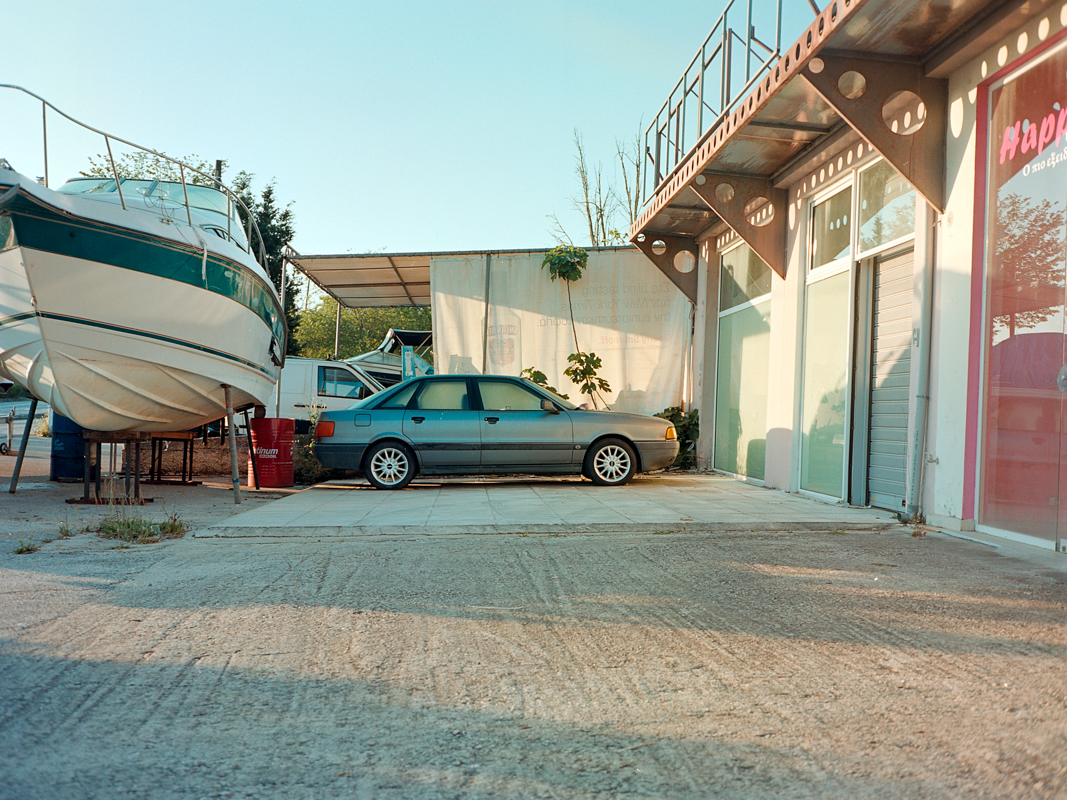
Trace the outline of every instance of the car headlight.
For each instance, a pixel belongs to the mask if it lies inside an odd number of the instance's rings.
[[[675,440],[678,438],[676,428],[672,425],[667,428],[665,436],[665,440]]]

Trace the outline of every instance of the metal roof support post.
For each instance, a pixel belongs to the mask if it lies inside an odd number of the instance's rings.
[[[785,189],[776,188],[769,179],[748,176],[705,173],[695,177],[689,186],[730,228],[748,244],[757,255],[781,277],[785,277],[787,260],[786,249],[786,225],[788,196]]]
[[[340,301],[338,300],[336,309],[335,326],[335,341],[334,358],[335,360],[339,358],[339,339],[340,329],[341,307]]]
[[[927,77],[921,65],[909,62],[874,59],[861,54],[823,51],[805,66],[801,74],[836,112],[916,189],[933,208],[943,213],[945,209],[945,160],[947,105],[947,81]]]
[[[483,323],[483,351],[482,374],[486,374],[488,361],[488,326],[490,310],[490,282],[491,254],[485,253],[485,293]]]

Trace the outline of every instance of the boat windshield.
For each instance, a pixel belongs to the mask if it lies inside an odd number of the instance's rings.
[[[175,203],[184,207],[186,191],[190,207],[220,214],[231,219],[232,228],[238,232],[243,229],[234,204],[229,203],[226,194],[212,187],[192,184],[186,184],[184,192],[181,182],[125,178],[121,180],[123,196],[130,196],[135,193],[151,201]],[[69,179],[58,191],[67,194],[92,194],[96,195],[117,193],[114,179],[95,177]]]

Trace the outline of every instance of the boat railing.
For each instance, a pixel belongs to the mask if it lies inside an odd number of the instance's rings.
[[[773,12],[774,36],[768,43],[757,38],[753,21],[753,0],[742,2],[728,1],[723,12],[646,130],[644,140],[645,155],[651,163],[649,169],[644,171],[644,198],[646,202],[686,159],[689,153],[704,142],[719,127],[738,101],[767,73],[780,54],[783,0],[775,0],[775,5],[765,4],[760,8],[761,16]],[[744,14],[743,25],[744,35],[737,33],[739,12]]]
[[[244,230],[247,247],[241,247],[256,256],[261,265],[266,269],[265,243],[251,211],[238,195],[226,186],[216,177],[172,157],[105,132],[74,118],[35,93],[17,85],[0,84],[0,89],[9,89],[21,92],[40,101],[42,108],[42,124],[44,171],[44,185],[49,187],[48,146],[48,120],[47,113],[50,109],[78,127],[103,137],[107,152],[108,161],[121,206],[127,211],[126,201],[122,191],[122,182],[112,149],[112,142],[116,142],[177,166],[180,183],[182,187],[183,203],[189,224],[194,225],[188,187],[189,181],[194,181],[193,176],[187,179],[187,175],[200,177],[204,184],[224,194],[227,199],[227,236],[241,248],[240,240],[234,236],[231,227],[234,209],[238,209],[245,222]]]

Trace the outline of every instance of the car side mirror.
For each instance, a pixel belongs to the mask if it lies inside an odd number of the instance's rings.
[[[541,404],[541,410],[554,414],[559,414],[560,412],[559,408],[549,399],[542,399]]]

